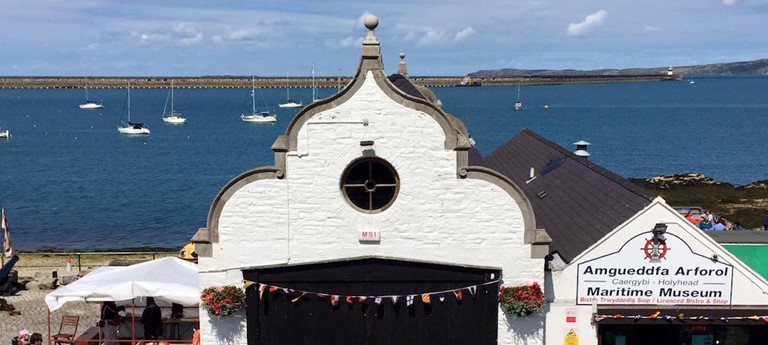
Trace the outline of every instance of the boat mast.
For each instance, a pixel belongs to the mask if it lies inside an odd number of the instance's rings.
[[[316,95],[315,76],[315,65],[313,61],[312,68],[312,101],[315,101],[316,99]]]
[[[255,106],[255,76],[252,76],[252,93],[251,91],[252,99],[252,111],[255,115],[256,111]]]
[[[171,109],[170,116],[174,116],[173,91],[173,78],[171,81]]]
[[[131,105],[131,99],[130,94],[131,90],[130,79],[128,82],[128,99],[127,106],[128,120],[130,126]]]
[[[341,78],[340,76],[341,70],[339,67],[337,74],[337,91],[338,93],[341,89]]]
[[[286,84],[287,100],[290,100],[289,83],[289,74],[287,71],[286,76]]]

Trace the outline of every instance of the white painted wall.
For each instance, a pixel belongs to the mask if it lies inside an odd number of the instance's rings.
[[[444,150],[445,135],[437,122],[429,116],[394,102],[378,87],[369,71],[366,81],[351,99],[336,108],[316,114],[301,128],[296,152],[288,153],[286,179],[256,181],[235,192],[223,208],[219,222],[219,243],[214,243],[212,258],[200,258],[201,287],[241,283],[241,268],[280,264],[296,264],[372,255],[451,264],[497,267],[502,269],[505,284],[528,284],[536,280],[543,285],[543,259],[531,259],[530,247],[523,243],[524,224],[520,208],[508,194],[496,185],[484,181],[456,178],[456,152]],[[339,188],[339,181],[344,170],[351,161],[362,156],[359,142],[373,139],[375,154],[392,164],[399,174],[401,186],[397,201],[386,211],[373,215],[360,213],[346,203]],[[498,344],[541,344],[543,340],[543,315],[509,319],[499,310]],[[201,312],[201,341],[206,344],[246,344],[245,318],[210,320],[207,313]],[[375,245],[358,243],[359,230],[380,230],[381,242]]]
[[[562,343],[567,331],[573,327],[579,337],[579,344],[584,345],[597,344],[596,328],[592,321],[592,306],[576,305],[577,292],[576,287],[578,264],[618,251],[629,240],[640,233],[647,233],[651,237],[650,231],[656,223],[666,223],[668,227],[667,232],[675,234],[687,243],[693,252],[708,256],[716,253],[721,261],[733,265],[732,305],[737,306],[741,305],[745,306],[768,305],[768,282],[746,265],[674,210],[662,198],[657,198],[650,205],[575,258],[562,272],[552,272],[553,299],[546,317],[546,344],[558,344]],[[575,307],[578,315],[576,324],[565,323],[566,311]]]

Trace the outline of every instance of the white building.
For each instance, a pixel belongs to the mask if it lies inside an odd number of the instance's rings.
[[[247,284],[247,310],[223,318],[201,311],[201,339],[203,344],[544,344],[768,344],[768,283],[714,240],[689,223],[661,199],[589,161],[584,141],[578,156],[526,129],[485,158],[474,149],[463,122],[442,110],[433,93],[408,81],[402,53],[398,73],[386,77],[375,30],[379,20],[371,16],[365,20],[369,32],[363,43],[360,65],[353,80],[337,95],[311,104],[299,112],[273,146],[275,165],[249,170],[227,184],[214,200],[206,224],[193,238],[199,257],[201,287]],[[541,312],[522,317],[508,316],[499,306],[498,289],[505,286],[535,283],[543,285],[549,302]]]
[[[369,31],[363,43],[360,64],[353,80],[340,93],[302,109],[274,144],[275,164],[243,173],[226,185],[213,202],[206,226],[193,236],[199,256],[201,288],[250,282],[247,310],[230,317],[214,317],[201,311],[201,339],[203,344],[304,344],[317,343],[350,344],[368,343],[433,344],[466,343],[476,344],[542,344],[544,338],[543,313],[517,318],[507,316],[498,306],[498,285],[544,283],[545,258],[550,240],[545,230],[537,228],[531,206],[521,190],[510,180],[490,168],[469,165],[471,146],[465,126],[456,118],[444,112],[430,90],[414,85],[407,79],[401,62],[401,73],[386,77],[375,32],[378,20],[371,15],[364,21]]]

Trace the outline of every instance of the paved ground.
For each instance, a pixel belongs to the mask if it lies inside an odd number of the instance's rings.
[[[13,296],[2,296],[9,304],[13,304],[16,309],[22,314],[10,316],[6,311],[0,311],[0,343],[8,344],[13,337],[18,335],[19,330],[27,328],[32,333],[42,333],[44,340],[47,336],[48,328],[47,316],[48,317],[47,307],[44,301],[45,295],[53,290],[40,290],[32,283],[27,284],[29,290],[24,290]],[[99,314],[99,303],[68,302],[61,308],[51,313],[51,323],[52,333],[58,332],[62,313],[72,314],[81,316],[77,332],[80,334],[97,322]]]

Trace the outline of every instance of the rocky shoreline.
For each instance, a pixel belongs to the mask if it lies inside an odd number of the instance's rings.
[[[762,230],[763,220],[768,214],[768,180],[759,180],[743,186],[736,186],[732,184],[718,181],[699,173],[687,173],[659,176],[644,179],[630,178],[632,182],[665,199],[670,206],[699,206],[706,209],[710,209],[714,212],[733,222],[740,222],[744,228],[756,230]]]

